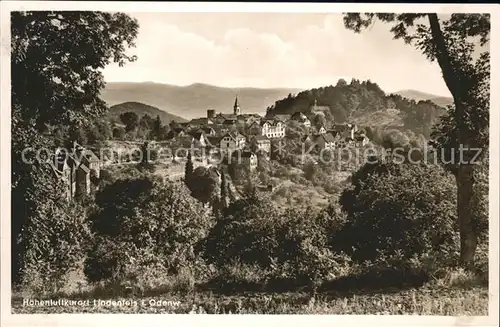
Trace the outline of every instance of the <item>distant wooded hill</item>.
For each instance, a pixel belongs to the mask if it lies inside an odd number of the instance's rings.
[[[414,101],[428,100],[433,102],[442,107],[445,107],[449,105],[453,104],[453,100],[451,97],[447,97],[439,96],[414,90],[400,90],[402,91],[394,92],[394,93],[406,98],[416,100]]]
[[[291,93],[298,93],[300,89],[276,88],[265,89],[255,88],[228,88],[199,83],[186,86],[179,86],[149,82],[139,83],[123,83],[109,82],[101,94],[101,98],[111,106],[118,104],[130,102],[146,104],[160,109],[172,115],[190,119],[206,115],[206,109],[214,109],[219,112],[229,113],[232,112],[235,97],[237,94],[241,107],[243,113],[257,113],[264,114],[266,108],[277,100]]]
[[[143,103],[135,102],[126,102],[118,104],[110,106],[109,117],[113,118],[118,121],[120,121],[120,114],[127,112],[132,112],[136,113],[140,117],[141,117],[147,114],[152,118],[159,116],[163,124],[167,124],[174,120],[178,122],[183,122],[187,120],[183,118],[172,114],[171,114],[153,106],[148,105]]]

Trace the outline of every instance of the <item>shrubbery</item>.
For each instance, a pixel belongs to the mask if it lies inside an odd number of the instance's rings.
[[[132,180],[120,180],[105,187],[96,196],[97,211],[91,216],[92,226],[98,240],[90,252],[85,264],[85,273],[91,281],[108,280],[124,281],[137,279],[140,274],[149,269],[172,275],[177,274],[181,269],[194,267],[198,259],[193,249],[199,241],[204,238],[211,225],[212,221],[199,202],[190,197],[188,191],[183,187],[156,177],[144,177]]]
[[[342,266],[347,259],[343,255],[338,256],[331,252],[328,246],[328,237],[332,232],[332,228],[338,226],[337,216],[324,213],[315,213],[310,209],[280,211],[271,201],[254,194],[253,196],[231,203],[210,233],[205,244],[205,256],[208,261],[223,269],[229,263],[243,263],[247,265],[256,266],[265,271],[267,278],[277,278],[308,282],[324,278]]]
[[[382,256],[401,255],[406,258],[427,253],[450,255],[459,249],[456,244],[456,187],[452,177],[439,166],[385,163],[381,162],[374,164],[367,164],[352,176],[352,186],[344,191],[340,200],[342,208],[347,214],[348,219],[343,230],[333,242],[336,248],[344,249],[356,260],[375,260]]]

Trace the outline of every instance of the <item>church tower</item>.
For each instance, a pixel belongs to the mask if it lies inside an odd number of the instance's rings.
[[[234,115],[240,115],[241,113],[241,109],[238,101],[238,97],[236,96],[234,105],[233,107],[233,111]]]

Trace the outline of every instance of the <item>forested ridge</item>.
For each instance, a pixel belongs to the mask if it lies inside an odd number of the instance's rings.
[[[286,98],[276,101],[274,105],[267,108],[267,114],[292,114],[298,111],[313,115],[312,108],[315,104],[321,108],[328,107],[325,113],[325,118],[330,122],[334,121],[338,123],[352,122],[365,115],[389,109],[395,109],[399,111],[399,115],[403,122],[405,128],[430,137],[430,128],[446,110],[429,100],[417,102],[403,97],[397,94],[386,94],[377,84],[368,80],[363,82],[353,78],[349,84],[341,78],[334,87],[333,85],[308,90],[300,92],[295,95],[289,94]]]

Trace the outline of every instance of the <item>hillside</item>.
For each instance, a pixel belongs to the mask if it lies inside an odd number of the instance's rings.
[[[433,102],[439,106],[444,107],[453,103],[453,99],[451,97],[447,97],[439,96],[427,93],[414,90],[402,90],[394,93],[406,98],[416,100],[414,101],[428,100]]]
[[[344,80],[339,80],[338,84],[304,91],[292,96],[287,96],[268,108],[269,114],[292,114],[299,111],[314,117],[316,113],[322,111],[327,122],[341,123],[346,122],[354,122],[361,125],[384,128],[385,127],[404,129],[409,129],[416,133],[420,133],[427,137],[430,136],[432,125],[436,123],[440,116],[445,112],[444,108],[427,99],[421,99],[418,103],[398,94],[386,94],[377,84],[370,81],[361,81],[354,79],[349,83]]]
[[[190,119],[206,115],[206,110],[211,108],[217,111],[227,113],[231,112],[235,97],[237,94],[243,112],[254,112],[263,114],[268,106],[273,104],[278,99],[285,97],[290,93],[294,94],[301,90],[295,89],[279,88],[271,89],[249,88],[227,88],[198,83],[187,86],[179,86],[149,82],[139,83],[109,82],[101,94],[101,98],[111,106],[125,102],[133,102],[146,103],[174,115]]]
[[[159,115],[161,120],[164,124],[168,124],[170,121],[174,120],[178,122],[182,122],[186,121],[184,118],[174,115],[159,109],[153,106],[138,102],[125,102],[123,103],[117,104],[110,107],[109,116],[115,118],[119,119],[120,114],[127,112],[134,112],[140,117],[147,114],[153,118],[157,117]]]

